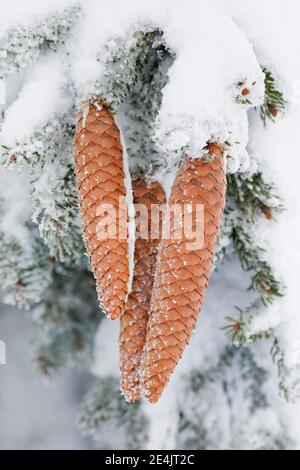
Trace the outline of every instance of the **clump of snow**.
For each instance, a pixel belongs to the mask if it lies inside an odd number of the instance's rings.
[[[93,83],[105,76],[107,55],[107,45],[116,38],[130,36],[130,32],[137,29],[157,28],[163,31],[166,43],[175,56],[175,61],[169,71],[169,82],[163,91],[162,105],[158,115],[156,138],[162,150],[170,159],[170,167],[174,165],[183,152],[199,157],[208,140],[214,138],[223,142],[228,141],[232,146],[228,167],[228,171],[235,171],[241,166],[246,167],[245,150],[248,140],[248,131],[247,110],[249,106],[257,106],[262,103],[264,94],[264,77],[251,45],[244,34],[228,16],[224,15],[220,9],[221,2],[196,2],[187,1],[182,2],[158,1],[149,2],[132,0],[128,2],[110,1],[97,2],[90,0],[83,5],[84,14],[73,50],[73,77],[79,92],[88,95]],[[254,84],[250,101],[247,105],[237,102],[238,84],[241,80]],[[100,28],[92,26],[100,16],[102,20]]]
[[[32,135],[36,129],[42,127],[57,114],[63,113],[70,105],[70,99],[64,92],[63,86],[65,82],[64,71],[60,59],[52,55],[49,55],[39,61],[37,65],[27,74],[27,80],[20,92],[18,97],[5,113],[5,118],[1,127],[0,138],[1,145],[7,147],[13,147],[18,143],[22,142]]]
[[[186,18],[186,27],[181,29],[181,38],[177,32],[178,50],[175,50],[176,60],[169,71],[169,82],[164,90],[162,106],[158,118],[158,136],[164,151],[172,156],[182,149],[189,155],[197,157],[201,156],[201,151],[212,137],[221,142],[229,141],[232,145],[232,158],[237,159],[237,168],[239,164],[239,154],[244,153],[248,140],[248,134],[247,107],[236,101],[233,96],[234,88],[238,94],[238,83],[244,78],[255,84],[256,96],[253,96],[253,107],[258,105],[263,101],[264,87],[264,77],[255,56],[251,45],[230,18],[220,14],[203,13],[203,9],[199,7],[199,11],[195,9],[181,12]],[[171,32],[166,27],[166,36],[168,40],[173,30],[177,31],[182,16],[178,15],[170,23],[169,27]],[[211,32],[212,24],[214,29],[213,36]]]
[[[5,32],[8,28],[17,24],[25,26],[26,25],[31,24],[39,18],[48,16],[52,13],[65,8],[76,2],[73,0],[49,0],[45,1],[35,0],[2,0],[1,5],[0,28],[0,32]]]
[[[224,9],[236,22],[242,29],[252,43],[261,66],[266,67],[270,70],[278,81],[280,88],[289,102],[293,93],[292,83],[299,78],[299,65],[295,59],[296,50],[294,47],[294,43],[290,41],[289,34],[289,25],[284,25],[282,19],[282,14],[290,10],[291,6],[295,4],[294,0],[288,0],[285,2],[278,0],[271,1],[265,0],[252,0],[248,9],[243,3],[238,0],[227,0],[224,4]]]
[[[17,1],[13,0],[9,5],[2,5],[0,23],[0,75],[1,79],[5,79],[15,73],[17,73],[35,61],[44,50],[46,43],[49,48],[55,48],[59,45],[64,44],[66,36],[79,14],[79,2],[66,0],[60,2],[52,0],[45,2],[38,2],[34,0]]]
[[[129,274],[127,296],[131,292],[133,279],[134,267],[134,250],[136,234],[135,219],[135,210],[133,200],[133,195],[132,191],[131,178],[129,168],[128,156],[126,148],[126,144],[124,136],[120,129],[120,135],[123,152],[123,161],[125,176],[126,199],[128,215],[128,227],[127,225],[128,233],[128,244],[129,252],[128,256],[129,262]]]

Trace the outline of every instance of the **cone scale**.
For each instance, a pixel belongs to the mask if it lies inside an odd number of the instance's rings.
[[[211,162],[201,159],[187,158],[180,169],[173,184],[169,203],[181,205],[191,204],[193,215],[197,204],[204,204],[204,239],[202,248],[192,250],[187,248],[189,240],[184,236],[180,239],[175,239],[172,233],[169,239],[162,240],[159,251],[145,346],[142,361],[141,384],[144,396],[152,403],[157,402],[161,395],[185,348],[189,341],[196,324],[206,291],[213,263],[215,250],[225,204],[226,180],[224,169],[224,159],[222,147],[217,144],[207,145]]]
[[[145,342],[152,290],[156,265],[157,253],[161,235],[160,231],[161,225],[158,227],[157,238],[151,237],[151,208],[155,205],[165,204],[166,198],[164,191],[160,184],[156,182],[152,182],[148,183],[144,178],[140,177],[134,179],[132,184],[133,190],[134,203],[143,205],[147,212],[143,217],[139,212],[139,223],[136,228],[140,233],[140,238],[138,232],[135,244],[135,250],[134,259],[135,263],[132,290],[129,296],[125,312],[122,316],[120,322],[120,365],[121,385],[123,393],[127,401],[133,403],[139,398],[141,392],[139,376],[142,354]],[[141,227],[144,223],[145,227]]]
[[[81,217],[85,242],[92,270],[96,280],[96,286],[100,303],[108,317],[112,319],[118,318],[124,311],[128,293],[129,271],[129,252],[126,202],[120,207],[120,196],[125,202],[126,192],[123,153],[119,130],[111,113],[100,101],[99,103],[90,104],[87,112],[79,114],[75,137],[75,162],[76,182],[79,195]],[[116,219],[111,222],[115,224],[115,236],[109,238],[99,237],[99,227],[104,215],[102,209],[105,205],[115,209]]]

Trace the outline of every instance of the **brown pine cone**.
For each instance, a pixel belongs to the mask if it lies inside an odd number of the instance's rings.
[[[80,113],[78,120],[75,138],[75,161],[76,179],[79,196],[84,237],[91,266],[95,277],[99,300],[108,317],[112,319],[118,318],[124,311],[128,293],[129,271],[129,254],[127,216],[125,177],[123,154],[119,130],[111,113],[102,103],[90,104],[87,114]],[[116,212],[116,220],[111,220],[109,227],[115,226],[115,236],[106,236],[100,235],[101,225],[107,213],[102,209],[109,204]],[[119,197],[123,197],[124,204],[119,208]]]
[[[135,244],[135,252],[134,259],[135,263],[132,290],[129,296],[125,312],[121,318],[120,341],[120,361],[121,383],[123,393],[127,401],[132,403],[136,401],[140,395],[139,372],[142,353],[145,342],[150,304],[151,296],[156,265],[157,253],[161,235],[160,231],[160,227],[157,227],[157,239],[151,238],[151,206],[165,204],[166,200],[164,191],[160,184],[156,182],[148,182],[144,179],[141,176],[133,181],[133,195],[135,204],[143,204],[147,210],[147,214],[143,214],[136,212],[140,222],[137,227],[137,236]],[[145,234],[141,233],[144,228]],[[145,236],[149,238],[140,238]],[[138,236],[139,232],[141,237]]]
[[[213,262],[217,238],[219,233],[225,203],[226,183],[226,178],[224,170],[223,148],[217,144],[209,144],[206,148],[209,152],[207,160],[187,158],[178,173],[172,188],[169,205],[178,204],[182,207],[186,204],[192,204],[193,221],[196,215],[196,204],[204,204],[204,240],[202,248],[192,249],[186,244],[194,241],[184,235],[179,239],[174,239],[174,226],[171,230],[170,239],[162,240],[159,251],[145,347],[143,356],[141,381],[144,395],[150,402],[154,403],[158,401],[188,342],[195,327],[204,298]],[[175,217],[171,218],[171,227]]]

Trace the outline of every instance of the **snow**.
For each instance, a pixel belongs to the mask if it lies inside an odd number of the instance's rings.
[[[245,169],[249,162],[246,147],[248,140],[248,126],[247,111],[249,107],[258,105],[263,101],[264,77],[252,47],[246,36],[228,15],[224,15],[221,1],[205,2],[177,1],[176,9],[170,0],[148,2],[144,0],[130,0],[126,2],[104,0],[100,2],[93,0],[87,0],[81,4],[83,11],[79,22],[67,46],[70,53],[71,76],[80,96],[84,98],[92,93],[96,82],[105,82],[107,60],[117,41],[121,38],[126,38],[124,46],[130,47],[133,33],[138,29],[147,30],[156,27],[162,29],[166,43],[176,58],[169,71],[169,82],[163,91],[163,99],[156,125],[156,138],[158,144],[169,159],[168,171],[175,166],[183,152],[198,158],[207,142],[212,139],[222,143],[229,142],[227,165],[228,171],[236,171],[240,168]],[[20,118],[20,109],[27,109],[32,117],[23,123],[24,129],[23,135],[28,136],[32,130],[44,116],[39,116],[32,103],[39,103],[41,98],[45,100],[44,106],[40,106],[50,118],[56,106],[65,107],[64,98],[58,88],[59,81],[63,82],[63,74],[68,75],[62,64],[49,64],[48,72],[46,66],[39,65],[40,69],[36,84],[32,81],[24,87],[18,100],[7,113],[3,131],[3,142],[9,138],[10,129]],[[240,90],[237,85],[240,81],[250,85],[250,104],[238,102]],[[47,90],[46,99],[42,84],[47,84],[51,91]],[[101,17],[101,29],[97,26]],[[33,99],[33,87],[35,87],[35,99]],[[20,128],[20,140],[22,135]]]
[[[45,1],[35,0],[1,0],[0,32],[4,32],[8,28],[17,24],[25,26],[32,23],[42,16],[47,16],[54,10],[61,10],[71,4],[75,4],[74,0],[49,0]]]
[[[183,152],[195,157],[199,157],[206,142],[212,139],[231,143],[227,153],[227,169],[231,172],[248,169],[249,159],[246,149],[248,141],[248,126],[247,109],[260,104],[263,98],[263,74],[259,65],[268,65],[278,78],[284,90],[291,95],[293,91],[290,80],[296,74],[292,53],[288,47],[288,41],[284,30],[278,27],[280,16],[276,7],[265,2],[254,1],[250,12],[234,0],[206,2],[178,1],[174,9],[174,1],[167,0],[161,1],[129,0],[125,3],[119,0],[85,0],[82,4],[83,13],[69,43],[71,74],[80,96],[85,97],[90,95],[96,82],[103,80],[106,74],[106,62],[118,39],[125,38],[130,46],[133,32],[138,29],[148,30],[155,27],[162,28],[166,43],[177,58],[169,71],[169,82],[163,91],[163,100],[156,124],[156,139],[162,150],[169,158],[168,172],[176,163]],[[58,87],[67,73],[62,64],[53,63],[48,66],[40,64],[35,84],[32,80],[23,89],[17,102],[8,110],[3,129],[3,142],[10,139],[10,128],[20,120],[21,110],[26,109],[31,116],[22,125],[25,129],[16,129],[15,138],[28,136],[39,122],[44,122],[44,116],[38,114],[35,105],[44,99],[44,106],[40,106],[50,118],[56,106],[65,107],[65,99]],[[32,8],[32,14],[17,1],[13,1],[13,14],[20,10],[20,19],[26,23],[26,18],[41,17],[60,4],[55,0],[43,3],[32,0],[23,2]],[[236,85],[240,82],[250,85],[250,104],[238,102],[240,91]],[[274,38],[267,34],[266,21],[270,16],[273,28],[281,33],[276,35],[276,56],[274,52]],[[8,26],[10,14],[5,10],[3,22]],[[61,8],[72,3],[65,0]],[[47,83],[47,89],[46,95],[42,85]],[[101,17],[101,29],[97,26]]]
[[[291,91],[290,84],[298,77],[299,69],[299,63],[297,68],[297,62],[294,55],[296,51],[291,46],[291,42],[289,38],[289,28],[282,27],[282,10],[286,11],[290,9],[291,5],[295,4],[294,0],[289,0],[285,3],[280,0],[251,0],[251,8],[247,8],[238,0],[225,0],[226,10],[236,22],[240,26],[254,46],[255,52],[261,65],[266,67],[272,71],[279,81],[287,99],[290,99]]]
[[[299,99],[299,85],[300,63],[298,51],[300,43],[299,34],[295,34],[295,27],[292,26],[299,17],[299,2],[292,0],[285,2],[279,0],[269,1],[254,0],[250,9],[246,9],[236,0],[228,0],[226,3],[228,11],[251,39],[260,60],[274,71],[285,94],[290,103],[289,113],[274,124],[263,127],[257,116],[251,115],[249,151],[251,155],[264,170],[265,176],[273,182],[282,198],[285,210],[277,215],[274,222],[261,221],[255,229],[256,239],[266,250],[266,258],[272,266],[275,274],[282,282],[286,289],[285,296],[277,301],[252,321],[252,332],[273,327],[284,354],[284,362],[286,370],[299,376],[300,356],[300,334],[298,282],[300,271],[299,257],[297,252],[300,240],[299,191],[299,160],[295,137],[298,132],[300,120]],[[270,30],[277,32],[270,35]]]
[[[299,288],[300,266],[297,246],[300,246],[300,214],[299,210],[300,190],[299,182],[300,164],[295,142],[295,136],[298,132],[300,120],[300,109],[295,109],[274,125],[265,129],[257,119],[253,119],[253,124],[251,128],[251,139],[250,150],[252,154],[263,167],[265,172],[274,183],[283,201],[285,210],[276,216],[276,221],[269,223],[263,220],[255,229],[256,239],[266,250],[266,258],[273,268],[275,274],[282,282],[286,289],[285,295],[272,306],[263,314],[256,318],[253,324],[253,331],[265,325],[269,327],[276,327],[276,335],[280,340],[281,347],[285,353],[285,364],[288,369],[300,366],[300,327],[299,304]]]
[[[161,449],[168,450],[176,449],[176,436],[178,429],[178,411],[176,399],[178,389],[171,385],[170,386],[169,393],[164,395],[158,403],[154,406],[148,403],[144,403],[144,411],[150,423],[149,435],[147,445],[148,450],[157,450]]]
[[[41,128],[57,114],[63,113],[70,106],[69,98],[64,94],[63,85],[65,80],[64,75],[64,71],[60,59],[53,54],[48,55],[39,60],[37,64],[27,74],[27,79],[17,98],[5,113],[5,118],[1,129],[0,136],[1,144],[9,147],[13,147],[18,143],[23,142],[34,134],[37,128]]]
[[[118,126],[120,130],[120,137],[123,150],[123,161],[125,176],[126,200],[128,215],[128,244],[129,252],[128,256],[129,262],[129,273],[127,297],[131,291],[132,287],[134,268],[134,254],[135,234],[136,230],[135,223],[135,212],[133,200],[133,195],[132,191],[131,178],[129,168],[128,156],[126,148],[126,144],[124,136],[120,127],[117,120],[116,121]]]
[[[261,102],[263,94],[263,76],[250,44],[244,35],[235,25],[230,18],[223,15],[209,14],[204,14],[199,5],[199,13],[196,9],[181,12],[177,17],[177,12],[166,34],[167,39],[171,36],[172,31],[178,42],[176,53],[176,60],[169,72],[169,82],[164,91],[162,107],[158,119],[160,140],[165,151],[172,154],[182,148],[186,149],[186,153],[198,157],[201,151],[209,140],[214,139],[221,142],[230,141],[235,147],[234,142],[240,142],[230,153],[238,160],[239,148],[245,150],[248,138],[247,106],[237,104],[231,90],[235,88],[239,81],[247,79],[252,83],[256,82],[255,91],[252,98],[254,106]],[[186,17],[185,26],[178,35],[179,24],[182,17]],[[214,28],[214,35],[211,34],[211,24]]]
[[[158,1],[130,0],[125,3],[117,0],[97,2],[90,0],[83,4],[82,22],[73,47],[73,78],[80,93],[89,95],[95,83],[105,76],[105,64],[110,45],[114,43],[114,38],[131,37],[131,33],[138,28],[148,30],[151,26],[160,28],[164,33],[166,43],[177,57],[169,72],[169,82],[163,92],[163,100],[157,123],[157,138],[164,152],[176,158],[177,153],[184,149],[186,153],[196,157],[201,156],[201,151],[208,141],[213,138],[221,142],[228,141],[232,146],[228,163],[228,170],[236,171],[240,165],[244,165],[245,150],[248,139],[247,105],[238,103],[234,91],[241,80],[255,83],[251,92],[251,106],[259,105],[263,101],[264,77],[251,45],[243,33],[228,16],[217,10],[222,2],[204,2],[178,1],[175,9],[173,0]],[[101,18],[101,29],[95,24]],[[170,161],[170,166],[174,166],[175,161]]]

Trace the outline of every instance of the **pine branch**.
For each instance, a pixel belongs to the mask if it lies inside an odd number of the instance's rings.
[[[168,76],[167,72],[173,61],[172,57],[164,42],[164,38],[161,31],[157,30],[148,32],[142,34],[136,49],[136,75],[134,85],[131,89],[127,97],[123,107],[126,118],[127,124],[124,129],[126,140],[129,144],[127,149],[133,171],[149,176],[158,169],[160,169],[165,165],[162,156],[158,150],[153,134],[153,128],[155,120],[161,104],[162,96],[162,91],[168,80]]]
[[[245,214],[249,221],[253,221],[257,215],[263,214],[269,220],[273,219],[273,210],[279,210],[282,208],[280,199],[275,192],[274,186],[264,181],[263,176],[261,172],[257,172],[251,175],[239,174],[228,174],[227,177],[228,187],[227,192],[228,198],[232,199],[240,210]]]
[[[63,155],[67,153],[71,156],[72,140],[74,135],[75,125],[75,107],[66,114],[62,116],[57,116],[53,118],[44,126],[40,129],[36,129],[33,135],[29,137],[23,142],[19,142],[13,147],[4,146],[0,144],[0,164],[6,167],[22,168],[24,164],[34,167],[37,165],[43,166],[46,160],[60,159]]]
[[[258,341],[269,339],[273,334],[271,330],[264,330],[253,332],[251,330],[251,323],[254,317],[261,314],[262,311],[265,307],[263,303],[258,299],[252,303],[247,308],[243,309],[235,307],[239,314],[239,318],[225,317],[227,324],[222,329],[229,338],[233,345],[237,347],[242,347],[247,346]]]
[[[74,1],[74,3],[66,8],[55,11],[52,10],[47,18],[40,18],[34,23],[26,27],[18,25],[12,27],[0,37],[0,80],[5,79],[14,73],[18,72],[34,62],[42,52],[44,47],[48,47],[55,50],[64,43],[67,36],[71,28],[75,23],[79,15],[80,9],[79,3]]]
[[[31,167],[32,222],[38,225],[41,237],[49,249],[51,257],[63,261],[69,257],[77,261],[84,251],[78,212],[78,203],[73,166],[72,144],[74,132],[74,126],[75,118],[73,108],[69,113],[59,118],[54,119],[41,129],[36,131],[34,135],[25,142],[17,144],[15,148],[2,150],[1,155],[2,163],[6,166],[20,167],[24,164]]]
[[[106,71],[104,80],[96,81],[92,86],[87,98],[91,102],[99,100],[99,97],[109,105],[111,111],[115,112],[121,104],[128,100],[128,96],[132,93],[140,80],[141,75],[145,74],[145,69],[152,70],[148,65],[149,57],[152,53],[151,49],[153,46],[155,51],[159,46],[155,42],[161,33],[157,31],[145,31],[133,30],[129,36],[117,38],[113,43],[106,46],[105,50],[100,53],[97,60],[103,63]],[[151,103],[151,98],[147,96],[145,102],[140,104],[145,109],[146,102]]]
[[[33,246],[29,249],[25,249],[15,238],[7,238],[3,232],[0,236],[0,275],[1,287],[4,292],[4,296],[3,301],[8,304],[17,306],[20,308],[31,309],[40,302],[43,297],[45,290],[51,281],[51,269],[49,264],[49,260],[45,254],[45,249],[37,238],[33,238]]]
[[[238,255],[240,260],[241,266],[245,271],[254,271],[249,288],[251,290],[258,293],[263,304],[266,305],[273,301],[274,297],[282,297],[283,295],[282,289],[279,281],[274,276],[271,268],[267,262],[262,259],[264,251],[262,248],[255,246],[248,231],[245,230],[242,224],[233,227],[231,237],[234,249]]]
[[[50,256],[58,260],[63,261],[68,257],[76,261],[81,257],[85,250],[83,244],[80,224],[78,218],[78,198],[76,190],[74,170],[73,165],[62,159],[56,161],[56,166],[53,161],[44,164],[38,171],[34,171],[34,178],[32,181],[32,194],[33,202],[32,221],[38,225],[41,237],[49,249]]]
[[[258,293],[258,298],[250,305],[244,309],[237,308],[240,318],[225,317],[226,323],[223,329],[235,345],[244,346],[255,341],[269,338],[272,334],[271,330],[252,333],[251,328],[251,321],[253,317],[259,315],[275,299],[284,296],[284,288],[274,275],[271,267],[264,259],[264,249],[256,245],[251,235],[253,223],[263,215],[269,220],[273,219],[275,211],[282,210],[281,202],[272,184],[268,184],[264,181],[261,171],[249,176],[236,174],[228,176],[228,199],[225,214],[227,221],[227,228],[234,252],[238,255],[242,269],[252,273],[249,290]]]
[[[234,250],[239,257],[242,268],[246,271],[253,272],[249,289],[258,294],[258,298],[245,309],[236,308],[240,315],[238,319],[227,317],[225,319],[227,323],[223,329],[232,342],[237,346],[244,346],[259,340],[263,340],[268,338],[273,335],[270,330],[254,332],[251,331],[251,322],[254,317],[260,315],[268,305],[274,301],[274,299],[284,297],[283,288],[281,284],[275,277],[269,264],[262,258],[264,250],[254,244],[249,233],[249,225],[247,232],[240,220],[238,218],[240,225],[236,224],[232,227],[231,237]]]
[[[284,111],[287,105],[282,92],[278,90],[275,80],[271,72],[264,66],[263,71],[265,74],[265,100],[263,104],[260,108],[260,116],[266,126],[267,118],[274,122],[279,113]]]

